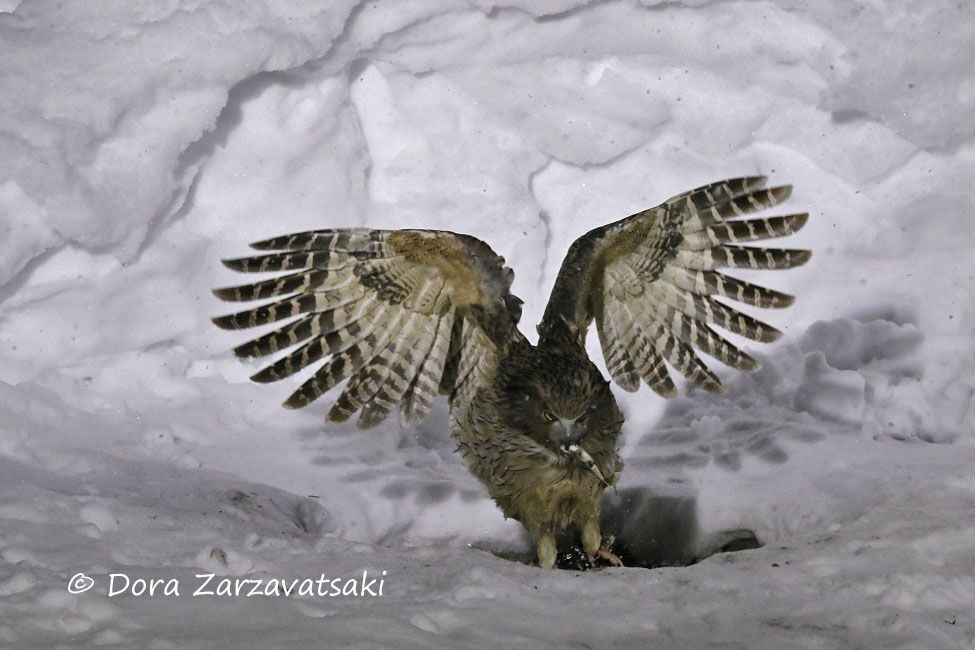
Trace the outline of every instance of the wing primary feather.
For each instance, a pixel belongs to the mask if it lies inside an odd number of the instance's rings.
[[[222,329],[246,329],[279,321],[303,313],[332,310],[358,300],[363,294],[362,287],[344,287],[301,294],[232,314],[214,318],[212,322]]]
[[[414,380],[408,392],[402,408],[403,420],[407,426],[416,426],[424,419],[431,408],[438,388],[438,379],[442,376],[449,347],[454,318],[454,309],[448,309],[444,315],[438,320],[437,329],[433,343]]]
[[[663,359],[662,350],[648,335],[626,302],[617,302],[618,308],[610,312],[610,317],[614,322],[621,341],[626,341],[628,356],[632,361],[634,369],[653,390],[662,396],[669,398],[676,396],[677,392]],[[621,327],[621,321],[625,321],[626,327]]]
[[[322,314],[308,314],[274,331],[240,345],[233,349],[235,355],[239,358],[248,358],[265,356],[296,344],[309,338],[316,333],[314,323],[320,318]]]
[[[688,316],[678,311],[672,311],[669,317],[664,320],[670,324],[668,329],[681,340],[691,346],[699,349],[729,366],[742,370],[751,371],[758,368],[758,362],[719,335],[705,323]]]
[[[360,300],[363,292],[359,291],[355,297],[342,304],[336,304],[327,311],[309,314],[280,328],[234,348],[235,355],[240,358],[247,358],[265,356],[296,344],[312,336],[327,336],[340,330],[368,315],[366,309],[376,304],[372,299]]]
[[[377,350],[370,360],[353,376],[331,409],[328,416],[331,421],[346,421],[355,411],[379,397],[380,404],[389,401],[383,390],[390,381],[394,371],[411,351],[417,338],[417,328],[422,326],[424,320],[422,314],[410,312],[402,326],[396,332],[392,342]],[[360,428],[369,428],[383,419],[372,421],[378,412],[371,416],[366,416],[363,410]],[[394,403],[389,403],[390,410]]]
[[[773,342],[781,338],[782,332],[776,328],[745,313],[736,310],[710,297],[702,299],[709,305],[712,317],[710,321],[734,333],[759,342]]]
[[[362,394],[383,381],[388,370],[385,363],[377,363],[375,357],[362,368],[353,374],[337,399],[328,412],[327,419],[332,422],[346,422],[362,404]]]
[[[648,328],[647,334],[653,343],[657,353],[663,357],[682,375],[693,384],[709,392],[717,393],[722,391],[722,385],[718,378],[695,353],[692,347],[678,338],[659,323],[655,322]]]
[[[421,283],[419,288],[411,292],[409,314],[405,322],[396,334],[393,342],[377,353],[374,357],[351,381],[334,405],[329,417],[346,419],[359,408],[363,408],[356,425],[362,428],[369,428],[381,422],[403,398],[416,375],[419,367],[432,345],[437,323],[436,317],[431,313],[434,307],[443,304],[440,300],[444,290],[444,283],[440,275],[423,272],[422,267],[414,267],[412,273],[401,275],[401,281],[412,286],[414,282]]]
[[[684,232],[692,232],[717,224],[731,223],[748,214],[775,206],[788,198],[791,193],[791,186],[781,186],[773,188],[759,189],[731,197],[725,196],[723,200],[712,202],[706,197],[697,197],[692,195],[680,201],[664,204],[667,208],[665,221],[668,226],[675,226]]]
[[[678,250],[673,262],[684,268],[695,270],[714,270],[721,267],[760,269],[788,269],[803,265],[811,256],[811,251],[796,249],[779,249],[726,245],[722,245],[699,251],[687,250]]]
[[[385,345],[392,333],[397,330],[404,310],[390,310],[387,305],[370,324],[369,333],[351,342],[343,350],[339,351],[296,390],[283,404],[288,408],[298,408],[306,405],[316,399],[346,378],[357,372],[372,359],[375,350],[380,349]],[[383,324],[382,330],[378,335],[375,331],[375,323],[390,311],[394,312],[391,321]]]
[[[661,277],[680,289],[700,295],[716,295],[734,300],[741,303],[763,308],[785,308],[794,304],[794,296],[760,286],[714,271],[702,271],[669,266],[664,269]]]
[[[221,260],[226,267],[239,272],[267,272],[299,270],[312,268],[327,270],[335,270],[364,260],[384,258],[384,253],[370,250],[350,252],[317,249],[309,251],[293,251],[272,253],[265,255],[226,259]]]
[[[421,363],[429,351],[437,324],[436,320],[424,315],[412,335],[406,333],[397,343],[396,352],[393,356],[386,379],[373,395],[364,405],[356,425],[361,428],[369,428],[383,421],[403,399],[410,387]]]
[[[371,334],[375,325],[386,313],[376,300],[365,300],[354,317],[350,317],[348,322],[313,340],[250,377],[252,381],[263,383],[277,381],[295,373],[327,355],[343,352]]]
[[[329,250],[346,253],[356,253],[361,252],[380,253],[385,250],[384,244],[389,231],[364,228],[348,228],[346,229],[330,229],[301,232],[267,239],[252,243],[251,247],[257,250],[277,250],[281,251],[296,250]]]
[[[684,238],[683,247],[693,250],[700,250],[726,243],[740,243],[781,237],[796,233],[806,222],[809,214],[801,214],[787,215],[756,219],[726,221],[693,230],[689,228],[683,229]]]
[[[806,263],[811,258],[811,251],[806,250],[762,248],[741,246],[724,245],[712,249],[712,255],[720,266],[739,268],[764,269],[787,269],[796,267]]]
[[[792,189],[791,184],[764,189],[758,189],[732,198],[725,202],[715,205],[722,217],[740,216],[770,208],[784,201],[791,195]]]
[[[693,384],[711,392],[720,392],[721,386],[719,379],[697,356],[690,345],[680,340],[667,324],[660,321],[658,315],[652,312],[642,312],[644,318],[640,318],[640,314],[634,314],[628,303],[620,303],[626,314],[631,330],[636,330],[636,340],[642,343],[644,339],[650,343],[657,356],[667,360],[676,370]],[[666,373],[660,371],[659,363],[651,365],[651,361],[655,361],[653,354],[642,351],[636,355],[647,360],[643,363],[636,361],[637,370],[649,385],[661,394],[669,397],[676,394],[676,390],[668,390],[666,394],[654,386],[662,382],[662,376]],[[625,332],[624,337],[628,336],[630,332]]]
[[[630,342],[623,339],[618,331],[615,316],[617,308],[615,299],[605,306],[597,331],[606,364],[609,371],[614,380],[620,387],[629,392],[634,392],[639,388],[640,378],[628,356],[626,349]]]
[[[771,325],[736,310],[710,297],[685,292],[668,283],[656,283],[647,291],[647,299],[655,302],[653,307],[645,306],[644,310],[654,309],[658,311],[662,310],[666,312],[661,321],[665,323],[673,321],[677,312],[695,321],[699,321],[715,323],[735,333],[757,341],[770,342],[777,340],[783,334]]]
[[[677,195],[665,202],[665,205],[676,205],[686,200],[696,210],[702,210],[715,205],[719,205],[727,202],[734,198],[762,187],[768,181],[766,176],[752,176],[725,180],[707,184]]]
[[[316,300],[315,294],[302,294],[300,295],[225,316],[213,318],[212,322],[222,329],[241,329],[250,328],[282,320],[303,313],[315,310]]]
[[[693,344],[704,352],[731,367],[746,371],[754,371],[760,368],[760,363],[755,359],[722,337],[716,332],[705,324],[699,324],[695,333]]]
[[[327,270],[312,270],[299,272],[251,284],[220,288],[213,290],[214,295],[225,301],[240,302],[273,297],[283,295],[302,292],[311,287],[319,285],[327,275]]]
[[[670,376],[663,358],[647,335],[638,328],[634,339],[638,346],[636,350],[636,370],[650,388],[665,398],[674,398],[677,394],[677,390]]]

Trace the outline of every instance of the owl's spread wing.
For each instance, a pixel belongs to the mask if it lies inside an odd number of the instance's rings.
[[[213,290],[218,297],[228,301],[273,300],[255,308],[213,319],[215,324],[224,329],[250,328],[292,318],[287,324],[234,348],[238,357],[262,357],[302,344],[251,377],[255,382],[276,382],[328,356],[327,361],[286,400],[285,407],[303,407],[348,377],[352,377],[328,414],[332,421],[344,421],[360,408],[359,427],[374,427],[399,405],[406,423],[417,424],[428,414],[437,390],[450,394],[452,400],[468,401],[479,386],[493,375],[500,351],[516,329],[521,301],[508,292],[514,274],[487,244],[473,237],[444,231],[416,230],[377,230],[356,228],[312,231],[277,237],[252,244],[255,249],[274,252],[256,256],[222,260],[227,267],[242,272],[289,272],[257,283]]]
[[[662,204],[587,233],[572,244],[561,268],[539,329],[542,339],[563,330],[583,340],[589,324],[594,318],[607,366],[615,382],[628,391],[637,390],[641,378],[660,395],[672,396],[676,393],[665,360],[693,384],[714,392],[722,389],[717,377],[696,354],[697,349],[730,366],[749,371],[759,367],[756,361],[712,329],[711,323],[758,342],[774,341],[782,332],[719,301],[715,295],[758,307],[775,308],[791,306],[794,297],[722,274],[718,268],[787,269],[807,262],[810,251],[743,246],[739,243],[791,235],[805,224],[808,213],[762,218],[743,218],[749,213],[774,206],[790,196],[791,185],[764,189],[765,177],[745,177],[710,184],[673,197]]]

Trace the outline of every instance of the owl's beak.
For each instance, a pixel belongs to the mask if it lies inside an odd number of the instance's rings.
[[[584,432],[583,427],[574,419],[558,418],[552,423],[550,434],[553,440],[561,446],[566,446],[577,443],[581,438]]]

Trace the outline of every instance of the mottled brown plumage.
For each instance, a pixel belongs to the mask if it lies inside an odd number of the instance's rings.
[[[224,261],[231,269],[247,272],[290,271],[277,278],[214,291],[227,301],[274,299],[270,303],[213,320],[220,328],[247,328],[293,318],[284,326],[235,348],[238,357],[255,357],[294,348],[251,378],[261,382],[279,380],[323,359],[327,359],[284,403],[290,408],[302,407],[349,378],[328,416],[342,422],[358,412],[358,426],[373,427],[399,407],[406,425],[416,425],[428,414],[437,391],[449,395],[451,435],[473,474],[480,479],[506,516],[517,518],[537,541],[539,564],[551,568],[556,559],[555,534],[566,529],[578,535],[586,553],[612,559],[599,530],[601,494],[623,467],[616,449],[623,419],[607,382],[584,351],[588,326],[594,320],[610,376],[624,390],[635,391],[642,380],[664,397],[677,394],[667,366],[704,390],[720,391],[719,378],[699,359],[698,350],[741,370],[755,370],[757,362],[713,330],[712,324],[756,341],[774,341],[781,332],[715,299],[722,297],[758,307],[775,308],[791,306],[793,297],[726,276],[718,268],[784,269],[807,261],[809,251],[750,247],[739,244],[788,235],[805,225],[806,214],[747,219],[746,214],[776,205],[790,195],[789,186],[764,189],[765,177],[747,177],[711,184],[671,198],[661,205],[591,231],[574,242],[563,263],[538,330],[539,344],[533,347],[517,328],[522,302],[508,291],[514,274],[487,244],[471,236],[444,231],[347,229],[320,230],[277,237],[252,244],[267,254]]]

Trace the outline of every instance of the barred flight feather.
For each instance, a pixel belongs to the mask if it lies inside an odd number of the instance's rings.
[[[282,349],[293,346],[315,335],[320,327],[321,314],[308,314],[278,329],[238,346],[233,350],[235,355],[240,358],[247,358],[264,356],[275,353]]]
[[[713,299],[714,295],[761,307],[787,307],[794,301],[792,296],[721,274],[717,268],[786,269],[808,261],[809,251],[741,246],[737,244],[789,235],[801,229],[809,217],[806,213],[742,219],[745,215],[777,205],[791,195],[791,185],[764,189],[765,177],[747,177],[707,185],[674,197],[658,207],[638,213],[606,229],[593,231],[584,237],[597,238],[589,247],[573,244],[580,251],[597,251],[605,263],[599,285],[603,302],[600,313],[595,314],[604,357],[613,380],[625,388],[633,386],[633,374],[638,374],[661,395],[673,392],[664,360],[695,384],[709,390],[720,390],[718,378],[694,353],[695,348],[732,367],[751,371],[759,366],[755,360],[708,326],[708,322],[751,339],[766,342],[777,340],[782,332],[769,325]],[[577,280],[560,272],[553,295],[581,296],[572,305],[583,305],[585,287],[562,289],[561,284],[579,285]],[[539,331],[545,330],[545,323],[556,319],[560,307],[551,303]],[[584,267],[586,261],[574,259],[562,269]],[[587,312],[576,307],[575,318],[587,319]],[[643,237],[635,246],[626,242],[634,237]],[[575,327],[582,328],[586,321],[578,320]]]
[[[348,383],[328,416],[334,421],[344,421],[358,409],[378,398],[380,403],[385,402],[390,391],[383,391],[392,381],[394,385],[390,389],[395,390],[395,386],[401,383],[404,392],[408,384],[405,379],[399,380],[396,371],[402,372],[403,359],[415,345],[418,337],[418,330],[425,320],[421,314],[410,312],[397,334],[397,338],[388,345],[378,350],[376,354]],[[370,422],[364,409],[359,418],[364,418],[363,423]],[[371,425],[362,424],[363,428],[377,424],[378,420]],[[390,401],[388,413],[394,404]],[[342,417],[337,417],[332,413],[340,413]]]
[[[386,312],[382,303],[374,299],[364,301],[361,307],[362,311],[356,314],[356,319],[323,335],[318,337],[267,367],[252,376],[251,380],[261,383],[276,381],[292,375],[327,355],[337,354],[345,351],[371,335],[374,329]]]
[[[699,200],[694,197],[686,199],[683,205],[671,205],[664,219],[666,228],[676,228],[683,233],[697,232],[709,227],[725,224],[738,223],[745,215],[777,205],[788,198],[791,193],[791,186],[783,186],[775,188],[761,189],[736,196],[714,204],[708,204],[706,200]]]
[[[646,328],[646,333],[652,342],[657,353],[668,361],[672,367],[694,385],[702,388],[710,392],[721,392],[721,384],[718,378],[703,362],[695,353],[692,347],[678,338],[664,323],[655,320]]]
[[[387,306],[380,310],[380,315],[373,322],[382,321],[380,328],[372,326],[367,334],[336,353],[307,380],[285,401],[284,405],[289,408],[298,408],[307,404],[316,399],[345,379],[356,373],[371,361],[376,351],[385,346],[391,335],[396,330],[403,315],[403,310],[393,310]],[[391,320],[386,321],[381,317],[392,314]]]
[[[367,369],[376,363],[381,363],[385,368],[374,378],[375,386],[370,386],[370,392],[352,392],[344,404],[341,397],[335,408],[342,408],[350,415],[361,405],[363,409],[357,425],[363,428],[374,426],[383,420],[404,397],[433,343],[437,321],[422,311],[411,311],[406,323],[399,330],[397,339],[369,363]],[[439,305],[444,285],[440,277],[432,277],[428,274],[420,274],[427,277],[419,291],[411,292],[418,296],[417,302],[425,305],[427,300]],[[351,391],[347,386],[346,393]]]
[[[617,307],[614,299],[604,308],[602,322],[604,327],[596,328],[606,364],[614,381],[626,391],[633,392],[639,388],[640,379],[628,357],[624,347],[624,342],[616,329],[613,315]]]
[[[713,270],[724,267],[758,269],[788,269],[804,264],[810,257],[809,251],[802,250],[780,249],[725,245],[720,245],[702,251],[678,250],[673,263],[688,269],[695,270]]]
[[[681,340],[686,343],[698,348],[729,366],[739,369],[749,371],[757,369],[758,365],[756,361],[716,333],[706,323],[691,317],[680,311],[667,306],[666,310],[659,310],[655,312],[657,320],[661,326],[667,325],[669,330]]]
[[[675,310],[692,319],[716,324],[735,333],[750,339],[765,342],[772,342],[779,339],[782,333],[770,325],[721,303],[708,296],[703,296],[682,291],[668,283],[658,282],[649,289],[648,294],[652,299],[657,301],[662,308]]]
[[[385,246],[387,231],[364,228],[351,228],[349,229],[331,229],[311,231],[276,237],[252,243],[251,247],[258,250],[329,250],[345,253],[365,253],[384,255],[388,252]]]
[[[384,420],[395,407],[402,402],[433,340],[436,321],[429,318],[423,318],[419,329],[414,336],[402,338],[396,345],[395,354],[386,380],[373,396],[364,406],[357,424],[360,428],[369,428]]]
[[[648,333],[653,330],[652,323],[641,324],[641,320],[631,309],[631,303],[619,301],[614,305],[615,309],[608,315],[624,345],[628,356],[636,373],[653,389],[660,394],[669,397],[677,393],[665,366],[661,349]]]
[[[793,296],[757,285],[713,271],[699,271],[671,265],[664,269],[661,278],[679,288],[700,295],[716,295],[729,298],[741,303],[763,308],[785,308],[791,306],[795,300]]]
[[[488,367],[493,367],[496,362],[496,358],[493,347],[480,327],[470,325],[468,320],[464,320],[460,355],[454,392],[452,398],[460,404],[468,404],[479,387],[486,384]]]
[[[366,309],[377,304],[374,298],[363,298],[364,292],[359,291],[344,302],[335,303],[326,311],[312,313],[264,335],[241,345],[234,349],[235,354],[242,358],[265,356],[294,345],[312,336],[322,336],[331,334],[340,330],[368,315]]]
[[[408,426],[416,426],[424,419],[431,408],[438,388],[438,380],[443,375],[454,319],[454,312],[452,308],[446,311],[437,321],[437,329],[431,346],[417,373],[415,378],[407,393],[402,409],[404,423]]]
[[[365,294],[357,285],[333,289],[329,289],[302,294],[240,312],[212,319],[214,323],[224,329],[245,329],[268,324],[305,313],[314,312],[331,311],[358,301]]]
[[[317,269],[309,271],[305,270],[259,282],[250,284],[214,289],[213,293],[222,300],[238,302],[255,300],[305,291],[312,287],[320,285],[329,272]]]
[[[245,272],[265,272],[288,271],[306,269],[317,269],[333,271],[365,260],[382,258],[382,253],[368,251],[349,253],[339,251],[322,250],[282,252],[263,255],[221,260],[226,267],[236,271]]]
[[[636,371],[647,385],[656,392],[665,397],[672,397],[676,395],[676,389],[670,377],[663,357],[654,342],[647,333],[638,326],[631,331],[630,344],[633,350],[632,357]]]
[[[724,222],[694,230],[683,229],[684,241],[682,247],[691,250],[701,250],[725,243],[736,243],[757,241],[790,235],[799,230],[809,217],[807,213],[774,217]]]
[[[766,176],[752,176],[725,180],[703,185],[688,191],[678,194],[664,202],[665,206],[673,205],[681,202],[689,197],[694,208],[700,209],[725,202],[761,187],[768,181]]]

